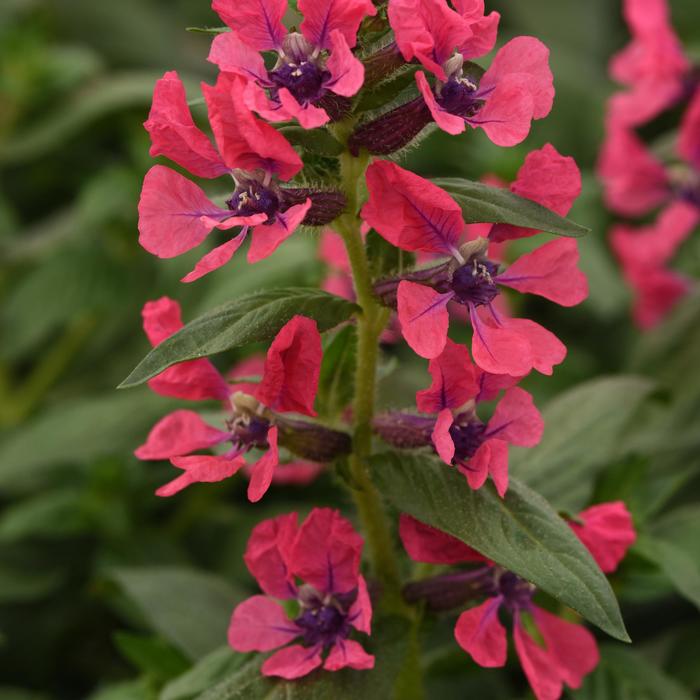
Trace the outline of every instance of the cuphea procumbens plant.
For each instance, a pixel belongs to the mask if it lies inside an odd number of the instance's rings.
[[[183,283],[226,272],[226,265],[246,241],[248,264],[283,253],[286,238],[316,230],[329,272],[322,288],[274,288],[237,298],[183,325],[178,303],[165,297],[143,306],[144,330],[154,348],[123,384],[148,383],[153,392],[183,400],[219,402],[217,413],[180,408],[160,419],[136,453],[142,460],[169,460],[177,472],[156,494],[172,497],[193,484],[247,477],[249,501],[259,502],[273,483],[308,483],[325,469],[336,469],[356,505],[353,513],[315,507],[302,522],[296,512],[261,521],[250,535],[244,562],[262,590],[232,611],[228,642],[236,651],[268,653],[260,673],[289,681],[312,673],[319,684],[342,673],[381,674],[383,687],[400,688],[402,697],[420,697],[420,628],[427,615],[455,613],[455,642],[481,667],[505,665],[509,619],[519,662],[538,700],[556,700],[566,685],[575,689],[599,661],[596,643],[584,619],[623,641],[627,635],[605,573],[613,571],[636,536],[623,502],[596,504],[578,514],[557,514],[542,497],[508,475],[509,445],[533,447],[546,428],[531,395],[517,384],[533,370],[549,376],[567,355],[562,341],[533,319],[515,317],[508,290],[537,295],[567,308],[587,297],[587,280],[578,267],[578,241],[586,230],[565,218],[582,185],[576,163],[548,144],[529,153],[512,185],[453,179],[426,180],[396,164],[434,125],[457,137],[469,125],[503,148],[525,140],[532,121],[548,115],[554,96],[547,48],[534,37],[516,37],[487,59],[496,43],[499,15],[474,0],[394,0],[375,6],[368,0],[298,0],[298,31],[282,21],[295,14],[284,0],[214,0],[213,7],[228,27],[215,33],[209,58],[220,69],[214,85],[201,85],[213,141],[193,120],[183,86],[175,71],[157,81],[148,122],[152,156],[162,155],[196,177],[228,183],[228,194],[217,204],[189,177],[165,165],[154,165],[145,176],[139,208],[140,243],[153,255],[170,259],[202,245],[215,228],[225,240],[207,249]],[[426,362],[433,383],[417,392],[415,405],[376,412],[380,343],[405,343]],[[268,349],[222,374],[206,356],[263,342]],[[400,628],[405,652],[397,664],[384,663],[386,631]],[[514,260],[511,240],[556,233]],[[456,343],[447,332],[459,328],[470,333],[470,344]],[[429,566],[410,572],[409,559]],[[346,390],[330,396],[333,382]],[[458,138],[485,138],[471,131]]]

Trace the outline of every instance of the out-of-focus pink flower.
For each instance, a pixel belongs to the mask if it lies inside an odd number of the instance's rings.
[[[228,632],[229,645],[238,652],[279,650],[268,658],[261,667],[263,675],[293,679],[306,675],[319,666],[332,672],[347,667],[360,670],[373,668],[375,659],[350,637],[353,629],[370,635],[372,610],[365,580],[359,572],[363,542],[350,523],[336,511],[326,508],[314,508],[299,528],[296,512],[265,521],[254,527],[243,559],[265,594],[253,596],[237,606],[233,613]],[[297,602],[298,612],[293,617],[274,599]]]
[[[403,545],[410,558],[418,562],[434,564],[456,564],[466,562],[484,562],[489,560],[461,541],[406,514],[401,514],[399,522],[399,534]]]
[[[479,366],[489,373],[522,376],[534,369],[546,374],[565,357],[565,348],[556,337],[533,321],[502,317],[492,304],[499,293],[498,285],[504,285],[520,291],[537,294],[565,306],[572,306],[584,300],[588,293],[587,279],[577,267],[578,251],[576,241],[571,239],[554,240],[523,256],[503,272],[499,272],[499,265],[487,257],[488,241],[480,238],[460,247],[460,240],[465,228],[460,206],[446,192],[430,182],[387,161],[376,161],[366,171],[369,199],[362,210],[362,218],[390,243],[405,250],[450,255],[454,261],[412,275],[404,275],[395,292],[403,336],[417,354],[430,359],[438,356],[445,347],[449,322],[447,303],[454,300],[468,309],[473,330],[472,355]]]
[[[622,500],[594,505],[579,513],[574,521],[570,521],[570,526],[589,551],[604,573],[613,573],[626,554],[628,549],[636,541],[636,533],[631,516]]]
[[[314,128],[341,117],[343,110],[342,102],[358,92],[364,82],[364,66],[352,53],[359,25],[364,17],[377,14],[372,0],[300,0],[298,7],[304,18],[299,32],[288,33],[282,22],[287,6],[287,0],[214,0],[212,7],[234,31],[216,35],[208,58],[223,71],[239,75],[247,81],[244,99],[248,107],[256,111],[267,120],[275,122],[296,119],[303,128]],[[276,65],[268,71],[258,51],[277,51],[278,59]]]
[[[223,430],[210,426],[193,411],[177,410],[161,419],[150,432],[146,441],[134,454],[145,461],[167,459],[184,473],[158,490],[156,495],[171,496],[193,483],[220,481],[234,474],[247,464],[243,455],[253,449],[267,450],[250,468],[249,499],[256,502],[264,495],[273,479],[279,460],[277,415],[289,412],[315,416],[313,405],[318,385],[322,353],[320,335],[314,321],[302,316],[294,316],[279,332],[268,349],[260,384],[246,384],[251,393],[238,389],[230,398],[232,413]],[[210,398],[228,399],[230,388],[208,360],[201,359],[174,366],[155,378],[155,391],[184,398]],[[164,339],[169,329],[175,332],[179,319],[179,308],[175,302],[166,298],[145,305],[144,324],[150,337]],[[191,454],[230,442],[231,447],[222,455]]]
[[[176,72],[167,72],[156,84],[151,112],[145,126],[152,139],[151,155],[164,155],[199,176],[208,177],[231,174],[237,186],[224,210],[209,200],[202,189],[175,171],[160,165],[153,166],[146,174],[139,204],[139,241],[146,250],[163,259],[178,256],[200,245],[214,228],[225,230],[235,227],[243,227],[238,235],[207,253],[182,281],[191,282],[227,263],[253,228],[248,260],[254,263],[271,254],[300,224],[311,207],[311,199],[288,206],[281,190],[272,178],[288,180],[302,168],[302,161],[283,135],[267,124],[255,118],[243,103],[242,96],[246,81],[238,77],[220,74],[214,87],[202,85],[217,149],[194,124],[187,105],[184,89]]]

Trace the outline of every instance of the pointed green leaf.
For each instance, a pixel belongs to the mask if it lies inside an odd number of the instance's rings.
[[[542,497],[517,480],[512,478],[505,498],[501,500],[490,483],[476,491],[471,489],[462,475],[431,455],[392,451],[371,458],[373,476],[381,492],[401,511],[456,537],[502,566],[521,576],[570,607],[614,637],[624,641],[629,641],[614,594],[605,576],[570,528]]]
[[[296,288],[283,288],[250,294],[218,307],[185,325],[182,329],[152,350],[118,388],[126,388],[142,384],[175,363],[211,355],[254,342],[264,342],[272,340],[280,329],[295,315],[303,315],[315,320],[321,333],[348,319],[360,309],[357,305],[342,298],[316,289]]]
[[[437,178],[432,181],[447,191],[462,207],[464,219],[468,223],[504,223],[524,227],[568,237],[580,237],[589,233],[589,229],[560,216],[549,209],[531,200],[519,196],[508,190],[460,178]]]

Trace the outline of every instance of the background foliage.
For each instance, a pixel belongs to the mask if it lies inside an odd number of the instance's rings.
[[[139,463],[131,453],[170,404],[142,387],[121,393],[113,390],[148,349],[138,317],[143,301],[167,294],[182,301],[186,319],[245,293],[282,286],[318,284],[322,274],[313,237],[294,236],[281,253],[251,267],[242,260],[186,289],[176,281],[193,265],[192,257],[158,262],[137,245],[135,214],[141,178],[150,163],[147,136],[142,129],[154,82],[166,69],[177,69],[191,88],[215,74],[204,60],[209,39],[183,28],[218,23],[205,0],[122,0],[117,3],[82,0],[4,0],[0,12],[0,460],[0,697],[18,700],[90,697],[97,700],[272,697],[244,657],[226,651],[224,633],[233,604],[254,589],[240,558],[251,526],[264,517],[312,505],[345,505],[332,474],[301,490],[275,488],[261,504],[250,506],[240,480],[193,488],[166,503],[152,493],[167,477],[168,465]],[[570,217],[594,230],[581,244],[583,266],[591,281],[591,298],[580,307],[564,310],[530,299],[526,312],[555,330],[570,348],[569,358],[552,378],[532,377],[527,385],[544,411],[547,432],[540,447],[514,454],[512,473],[564,510],[574,512],[591,500],[626,499],[641,537],[613,581],[634,646],[607,642],[600,667],[575,695],[580,698],[674,700],[700,691],[700,549],[700,296],[690,297],[665,325],[643,338],[629,323],[628,294],[605,244],[608,221],[592,171],[602,133],[603,101],[612,88],[606,77],[606,59],[627,40],[616,5],[608,0],[530,0],[526,3],[489,2],[503,13],[502,35],[535,34],[551,47],[557,97],[553,111],[519,148],[498,149],[476,131],[455,140],[436,132],[408,157],[408,166],[426,176],[478,177],[489,171],[511,181],[525,154],[549,141],[576,158],[584,174],[584,192]],[[449,621],[437,621],[424,639],[430,697],[526,698],[519,673],[479,670],[452,642]],[[411,404],[414,390],[427,383],[424,362],[388,347],[382,393],[396,407]],[[695,0],[672,0],[675,24],[691,54],[700,59],[700,7]],[[681,251],[684,269],[700,276],[698,236]],[[398,628],[389,643],[395,654],[381,663],[400,666],[402,634]],[[240,348],[215,360],[225,368],[251,349]]]

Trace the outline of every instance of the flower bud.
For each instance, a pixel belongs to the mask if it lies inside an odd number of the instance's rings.
[[[435,421],[432,417],[399,412],[389,412],[375,417],[372,424],[373,429],[387,443],[399,448],[416,448],[431,445],[431,436]]]
[[[448,291],[451,261],[447,261],[438,265],[423,269],[405,273],[399,276],[383,279],[375,282],[373,286],[375,295],[379,298],[383,305],[392,308],[397,308],[397,291],[399,283],[405,280],[429,286],[441,292]]]
[[[274,419],[279,431],[279,444],[298,456],[317,462],[330,462],[343,455],[350,454],[352,447],[352,442],[350,437],[347,433],[331,429],[318,424],[279,415]]]
[[[294,205],[303,203],[309,197],[312,203],[302,223],[311,226],[320,226],[328,224],[340,215],[345,208],[347,201],[344,193],[334,190],[316,190],[309,188],[285,188],[280,191],[285,210]]]

